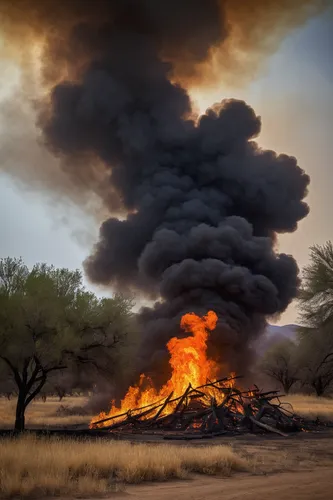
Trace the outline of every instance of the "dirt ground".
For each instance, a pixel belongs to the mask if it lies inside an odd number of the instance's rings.
[[[160,483],[144,483],[140,485],[126,486],[123,491],[108,497],[128,500],[168,500],[260,500],[333,500],[333,431],[322,434],[310,433],[306,435],[302,433],[288,438],[251,436],[230,439],[223,441],[240,454],[248,458],[250,466],[249,472],[243,473],[235,473],[231,477],[197,476],[185,480]]]
[[[267,500],[331,500],[333,496],[333,478],[332,467],[328,468],[319,468],[313,471],[289,472],[263,476],[236,475],[230,478],[202,477],[184,481],[152,485],[142,485],[127,488],[126,493],[119,495],[120,497],[136,500],[152,499],[161,500],[207,500],[211,499],[218,500]]]

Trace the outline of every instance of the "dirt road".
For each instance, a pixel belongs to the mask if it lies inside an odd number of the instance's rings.
[[[313,471],[289,472],[263,476],[236,475],[230,478],[202,477],[191,480],[151,485],[144,485],[128,487],[123,498],[138,500],[150,499],[159,500],[231,500],[256,500],[260,499],[279,500],[333,500],[333,468],[320,468]]]

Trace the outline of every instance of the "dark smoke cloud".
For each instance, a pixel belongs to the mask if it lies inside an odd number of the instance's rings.
[[[324,2],[289,2],[172,0],[53,2],[17,1],[11,8],[0,2],[6,34],[15,38],[18,27],[24,25],[31,36],[45,36],[43,74],[45,83],[52,87],[49,98],[40,104],[38,123],[43,132],[44,145],[59,159],[71,179],[90,179],[94,190],[93,160],[97,159],[105,172],[103,188],[98,190],[108,208],[120,207],[128,216],[122,220],[112,216],[101,225],[99,241],[85,265],[87,273],[92,281],[123,290],[137,290],[149,297],[161,298],[153,308],[145,308],[141,313],[143,329],[140,367],[151,373],[164,372],[160,367],[166,365],[165,343],[173,334],[179,334],[179,318],[184,312],[193,311],[202,314],[213,308],[221,318],[218,327],[211,336],[210,351],[230,368],[239,369],[242,363],[249,362],[250,344],[263,330],[266,317],[284,311],[297,292],[298,270],[293,257],[274,252],[276,233],[292,232],[309,211],[304,200],[310,178],[299,167],[295,158],[260,149],[254,140],[260,134],[261,120],[244,101],[226,100],[211,107],[199,118],[193,114],[189,95],[181,83],[195,78],[215,46],[230,48],[233,33],[237,33],[240,46],[246,32],[250,44],[259,51],[258,33],[279,34],[323,8]],[[29,7],[23,20],[19,9]]]

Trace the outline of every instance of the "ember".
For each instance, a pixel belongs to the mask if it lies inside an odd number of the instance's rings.
[[[207,345],[208,331],[214,330],[218,318],[214,311],[209,311],[207,315],[201,318],[192,313],[186,314],[181,318],[181,328],[192,333],[186,338],[172,338],[167,345],[170,355],[171,376],[167,383],[158,391],[154,388],[152,381],[142,373],[138,386],[130,387],[119,408],[113,405],[109,414],[102,413],[91,421],[90,427],[113,431],[117,429],[122,431],[139,432],[163,432],[166,438],[176,437],[217,435],[229,432],[237,433],[252,430],[269,431],[285,436],[285,431],[301,430],[304,426],[299,418],[294,415],[291,408],[280,402],[277,391],[263,393],[257,388],[245,391],[234,386],[238,377],[232,374],[228,377],[212,382],[218,372],[218,367],[214,361],[207,358]],[[169,432],[176,432],[176,436],[170,436]]]

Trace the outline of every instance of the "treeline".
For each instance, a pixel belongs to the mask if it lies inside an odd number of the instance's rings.
[[[276,344],[268,350],[259,364],[259,370],[275,381],[279,383],[287,395],[291,390],[298,391],[313,392],[318,396],[329,395],[333,389],[333,246],[331,241],[322,246],[313,246],[310,250],[310,264],[303,270],[302,285],[298,298],[299,318],[302,326],[298,328],[296,341],[286,340]]]

